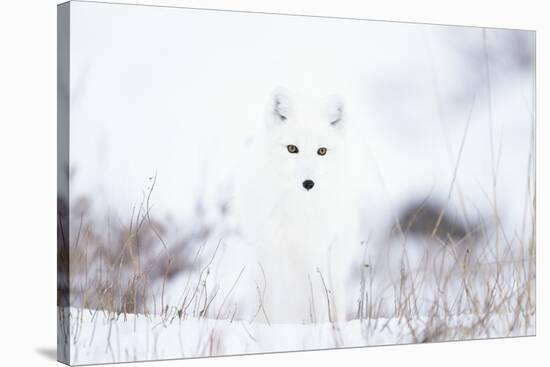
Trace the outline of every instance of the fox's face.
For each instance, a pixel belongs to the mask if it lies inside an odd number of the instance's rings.
[[[340,169],[345,163],[345,112],[342,102],[334,97],[316,98],[293,95],[284,90],[276,90],[269,105],[268,116],[268,125],[266,131],[266,145],[272,166],[267,168],[275,173],[282,182],[291,189],[300,190],[304,192],[312,192],[321,190],[336,179]]]

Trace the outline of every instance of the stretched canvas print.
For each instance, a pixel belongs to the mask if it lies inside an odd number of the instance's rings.
[[[58,360],[73,365],[293,351],[535,335],[535,35],[533,31],[166,7],[71,1],[58,6]]]

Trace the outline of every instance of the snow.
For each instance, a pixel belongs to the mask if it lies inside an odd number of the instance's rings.
[[[337,324],[267,324],[236,321],[205,319],[178,319],[166,320],[160,316],[149,316],[129,314],[112,317],[101,311],[71,308],[71,364],[77,364],[124,362],[165,359],[189,358],[232,355],[326,349],[413,343],[427,341],[458,340],[533,335],[535,331],[534,321],[522,328],[510,330],[506,321],[513,318],[514,314],[495,314],[483,321],[488,327],[477,328],[481,318],[471,315],[435,318],[423,317],[408,320],[404,318],[386,318],[355,320]],[[444,331],[440,336],[432,335]],[[470,333],[463,330],[474,330]]]

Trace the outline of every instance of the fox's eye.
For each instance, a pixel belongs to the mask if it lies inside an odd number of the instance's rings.
[[[327,148],[323,147],[322,147],[318,149],[317,152],[318,155],[323,156],[326,154],[327,150]]]
[[[295,154],[299,152],[298,147],[294,145],[287,145],[287,149],[291,154]]]

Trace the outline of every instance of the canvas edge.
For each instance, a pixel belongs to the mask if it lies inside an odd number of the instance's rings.
[[[70,282],[69,259],[69,202],[69,133],[70,111],[70,1],[57,5],[57,213],[56,217],[57,225],[57,361],[66,364],[70,364]]]

